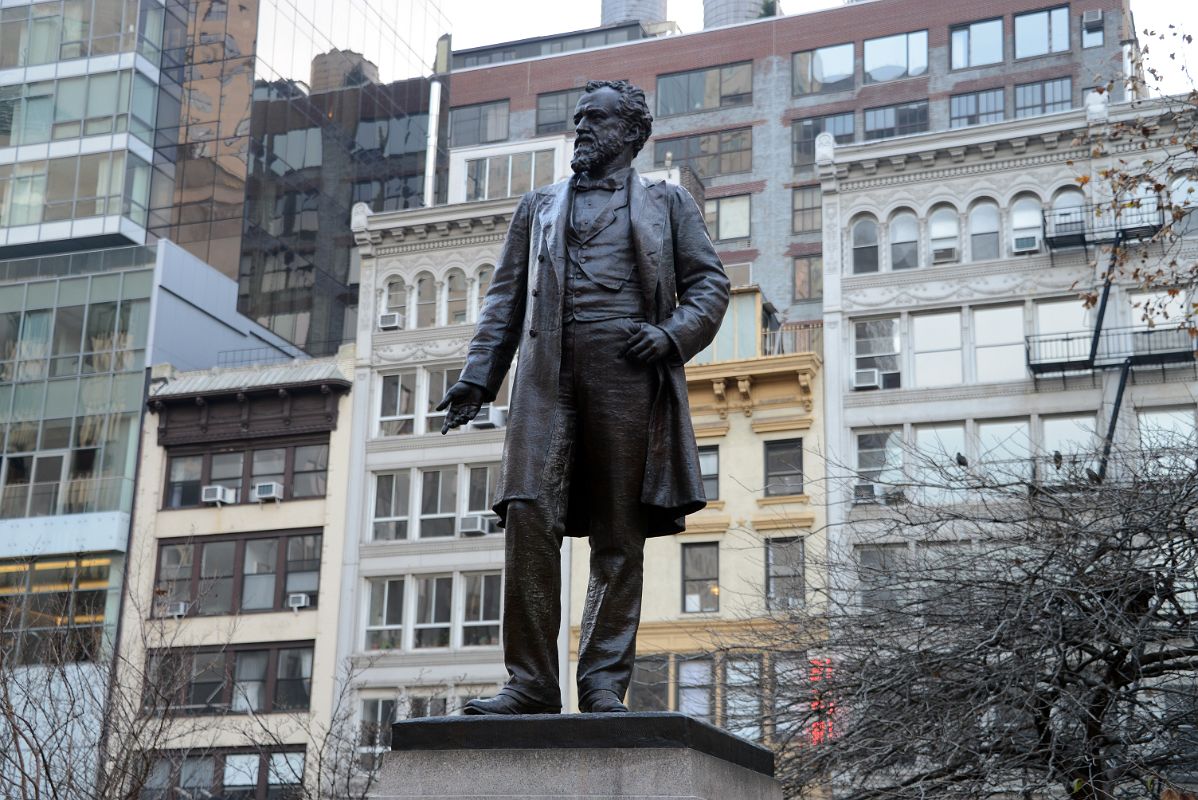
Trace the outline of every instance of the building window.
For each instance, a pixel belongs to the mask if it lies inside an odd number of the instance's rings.
[[[303,782],[305,758],[304,752],[232,752],[206,751],[201,755],[191,751],[185,757],[180,753],[161,753],[152,761],[140,797],[144,800],[158,800],[168,798],[212,797],[233,798],[240,800],[276,800],[298,796]]]
[[[718,542],[682,544],[682,573],[683,613],[714,612],[719,610],[719,592],[718,567],[719,563]]]
[[[638,712],[669,711],[669,667],[670,659],[668,655],[648,655],[635,658],[633,674],[628,693],[628,705],[631,711]]]
[[[406,539],[408,535],[410,480],[410,472],[406,470],[400,472],[377,474],[372,538],[377,541]]]
[[[1067,77],[1039,82],[1017,85],[1015,89],[1015,116],[1019,118],[1070,110],[1072,105],[1071,79]]]
[[[707,500],[715,500],[719,498],[719,449],[718,445],[698,447],[699,464],[704,491]]]
[[[1015,55],[1017,59],[1042,55],[1069,50],[1069,10],[1067,6],[1015,15]]]
[[[658,116],[665,117],[696,111],[735,106],[746,105],[752,102],[752,61],[660,76],[657,80],[657,94]]]
[[[426,648],[444,648],[450,645],[453,576],[420,576],[415,580],[417,596],[417,603],[413,647],[417,649]]]
[[[855,367],[856,371],[855,388],[874,388],[891,389],[901,387],[900,364],[900,343],[898,319],[893,317],[854,323]]]
[[[366,649],[370,651],[381,650],[398,650],[403,648],[403,631],[405,579],[397,578],[373,579],[369,581],[369,605],[366,630]]]
[[[777,537],[765,540],[766,570],[765,598],[768,609],[775,610],[793,609],[803,606],[805,599],[804,568],[804,541],[799,537]]]
[[[693,718],[711,722],[713,718],[714,670],[713,659],[706,657],[681,659],[676,663],[678,672],[676,706],[678,712]]]
[[[574,112],[583,92],[582,87],[537,95],[536,122],[536,135],[543,135],[568,131],[572,126]]]
[[[390,750],[392,725],[397,719],[397,702],[393,699],[376,699],[362,700],[361,713],[360,747],[373,752],[386,752]]]
[[[1081,28],[1081,40],[1083,48],[1101,47],[1104,43],[1104,36],[1105,14],[1099,11],[1098,19],[1088,21],[1083,17]]]
[[[474,201],[520,196],[533,189],[552,184],[554,177],[554,152],[550,149],[532,152],[516,153],[466,161],[466,176],[467,182],[466,201]]]
[[[823,264],[821,255],[813,255],[793,258],[794,278],[794,290],[793,297],[794,301],[818,299],[822,297],[822,282]]]
[[[424,272],[418,275],[415,280],[416,305],[415,314],[415,328],[426,328],[434,326],[436,322],[437,293],[436,284],[431,274]]]
[[[792,232],[796,234],[809,233],[817,233],[822,231],[822,195],[820,186],[807,186],[796,188],[792,191]]]
[[[795,53],[792,58],[793,94],[797,96],[849,90],[854,88],[854,44],[848,43]]]
[[[800,495],[803,491],[803,465],[802,438],[768,442],[764,444],[765,462],[765,496]]]
[[[1001,19],[987,20],[951,29],[951,69],[960,69],[998,63],[1003,60],[1003,25]]]
[[[427,369],[427,376],[428,386],[426,394],[426,404],[424,418],[425,431],[429,433],[440,432],[443,423],[448,410],[439,411],[435,410],[447,392],[459,379],[464,364]]]
[[[905,135],[927,131],[929,127],[928,100],[914,102],[865,110],[865,130],[864,137],[866,141]]]
[[[1092,452],[1095,440],[1095,417],[1091,414],[1045,417],[1041,419],[1042,433],[1042,452],[1054,458],[1057,453],[1074,457]]]
[[[462,624],[462,646],[494,646],[500,644],[500,631],[502,588],[502,576],[500,572],[468,573],[463,576],[465,584],[465,605]]]
[[[396,374],[383,375],[380,408],[380,434],[384,436],[414,434],[415,418],[416,372],[410,371]]]
[[[960,312],[953,312],[917,315],[911,317],[914,357],[914,386],[919,387],[932,387],[958,385],[962,382],[961,329]]]
[[[923,75],[927,70],[927,30],[865,40],[864,45],[864,74],[866,83],[876,83]]]
[[[194,507],[202,504],[202,487],[217,486],[227,489],[228,493],[220,503],[243,503],[256,501],[257,487],[263,484],[276,484],[281,487],[282,499],[290,500],[323,497],[327,490],[328,443],[313,443],[274,448],[171,455],[169,459],[164,504],[165,509]]]
[[[493,102],[456,108],[450,110],[450,147],[458,147],[505,141],[509,138],[509,100]]]
[[[446,325],[459,325],[467,322],[467,289],[465,272],[456,268],[448,271],[445,278],[447,307]]]
[[[155,593],[158,598],[154,613],[159,616],[189,614],[210,615],[259,611],[276,611],[289,609],[289,594],[307,594],[309,607],[317,606],[321,543],[321,535],[316,532],[281,536],[220,538],[213,541],[208,536],[202,541],[167,541],[160,544]]]
[[[982,463],[995,467],[994,474],[1003,478],[1016,477],[1024,481],[1029,477],[1031,446],[1028,420],[992,420],[980,421],[975,425],[978,459]]]
[[[747,172],[751,171],[752,153],[752,136],[751,127],[732,130],[656,141],[654,145],[655,167],[664,167],[669,156],[676,165],[687,165],[701,178]]]
[[[456,466],[420,470],[421,489],[420,506],[420,538],[453,537],[456,531],[457,479],[457,470]]]
[[[4,640],[4,657],[14,664],[29,665],[42,664],[57,665],[95,660],[99,657],[105,622],[112,559],[108,557],[86,558],[44,558],[0,563],[0,626]]]
[[[873,611],[888,610],[897,610],[898,596],[894,588],[896,579],[910,578],[904,574],[904,569],[909,559],[909,549],[907,543],[898,544],[854,545],[854,554],[858,572],[858,585],[859,599],[862,607]]]
[[[998,206],[992,201],[984,200],[976,203],[970,211],[969,216],[971,260],[975,261],[999,258],[1000,252],[1000,220]]]
[[[1006,306],[973,309],[973,331],[975,347],[975,367],[976,381],[987,382],[1022,380],[1028,376],[1025,361],[1023,306]]]
[[[878,246],[877,223],[874,218],[866,216],[859,219],[854,223],[851,230],[853,267],[853,274],[861,274],[874,273],[878,271]]]
[[[950,206],[940,206],[933,210],[929,219],[929,235],[932,254],[932,263],[936,264],[949,263],[954,263],[959,260],[959,218],[956,209]]]
[[[1043,228],[1043,218],[1042,205],[1039,198],[1031,195],[1024,195],[1016,199],[1011,207],[1012,244],[1014,252],[1019,253],[1035,252],[1039,247],[1040,236]]]
[[[229,711],[270,713],[284,711],[307,710],[310,698],[313,650],[311,646],[264,644],[227,646],[220,649],[168,650],[152,652],[149,657],[145,702],[148,707],[167,714],[215,714]]]
[[[746,238],[750,237],[750,213],[751,203],[750,194],[705,200],[705,221],[709,230],[713,235],[713,240],[720,241]]]
[[[960,95],[950,96],[950,128],[956,128],[1004,121],[1004,89],[999,88]]]
[[[815,162],[815,141],[820,133],[827,132],[833,136],[836,143],[840,144],[854,142],[854,116],[852,112],[801,119],[792,122],[792,162],[795,167],[811,166]]]
[[[868,484],[893,484],[901,478],[902,450],[901,435],[899,429],[883,429],[873,431],[861,432],[856,435],[856,454],[858,479]],[[872,500],[874,495],[872,485],[869,498],[857,498]]]
[[[919,227],[917,219],[914,213],[909,211],[902,211],[897,213],[891,218],[889,226],[890,252],[890,269],[895,270],[913,269],[919,267]]]
[[[762,674],[760,656],[728,656],[724,661],[724,728],[734,734],[750,740],[760,740],[763,734],[762,723]]]

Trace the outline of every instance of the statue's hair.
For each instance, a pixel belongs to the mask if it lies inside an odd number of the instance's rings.
[[[625,80],[589,80],[584,87],[584,93],[589,93],[602,88],[610,88],[618,92],[620,96],[618,111],[626,125],[637,130],[638,135],[633,147],[633,155],[638,154],[652,133],[653,116],[648,107],[644,91]]]

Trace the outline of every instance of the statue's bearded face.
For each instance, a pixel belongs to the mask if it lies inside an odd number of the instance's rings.
[[[586,173],[599,170],[608,165],[622,153],[627,144],[627,125],[619,112],[619,93],[608,87],[604,87],[580,97],[575,115],[576,135],[571,166],[575,173]]]

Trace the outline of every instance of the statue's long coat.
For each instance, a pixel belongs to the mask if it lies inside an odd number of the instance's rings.
[[[641,500],[650,510],[650,535],[673,534],[684,529],[683,517],[702,508],[706,503],[689,409],[683,364],[707,346],[716,334],[729,300],[729,283],[693,198],[681,187],[658,180],[648,180],[631,171],[629,182],[629,210],[646,319],[666,331],[681,358],[671,357],[655,365],[660,378],[650,418],[649,443]],[[546,456],[557,408],[566,259],[566,226],[572,190],[568,179],[526,194],[516,209],[480,317],[461,379],[486,388],[488,400],[494,397],[518,347],[520,354],[513,382],[506,442],[494,509],[503,520],[509,500],[536,498],[545,482]],[[586,536],[587,526],[567,513],[566,534]],[[594,224],[610,224],[614,216],[609,208]]]

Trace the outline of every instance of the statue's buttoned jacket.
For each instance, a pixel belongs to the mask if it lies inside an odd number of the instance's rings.
[[[683,516],[702,508],[705,502],[682,365],[708,345],[717,332],[728,303],[729,283],[693,198],[681,187],[658,180],[646,180],[631,170],[628,180],[628,208],[631,231],[631,253],[641,293],[641,311],[645,320],[662,328],[673,344],[674,354],[655,365],[659,378],[648,430],[649,442],[641,500],[649,508],[650,535],[670,534],[683,530]],[[527,193],[516,208],[469,350],[462,380],[484,387],[489,398],[494,398],[518,348],[519,352],[511,394],[508,430],[495,508],[503,519],[507,503],[514,499],[535,499],[546,482],[546,454],[557,407],[567,256],[567,229],[572,189],[568,180]],[[586,536],[586,526],[567,517],[566,534]],[[619,265],[608,265],[596,275],[619,274]]]

